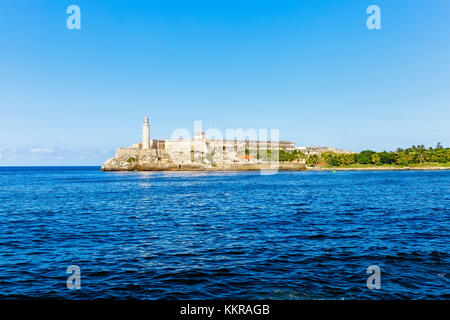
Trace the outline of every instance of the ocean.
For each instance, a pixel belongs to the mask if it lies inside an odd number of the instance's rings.
[[[98,167],[0,167],[0,298],[129,299],[450,299],[450,171],[284,172],[274,175],[261,175],[257,172],[101,172]],[[369,289],[367,267],[377,265],[380,271],[380,289]],[[80,289],[69,289],[67,268],[74,265],[80,269]]]

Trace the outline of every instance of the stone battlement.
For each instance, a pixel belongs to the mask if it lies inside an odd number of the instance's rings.
[[[162,140],[150,139],[150,125],[146,116],[143,126],[143,142],[134,144],[130,147],[119,148],[114,158],[107,160],[102,167],[103,171],[124,170],[258,170],[271,167],[273,163],[278,163],[278,152],[271,152],[280,150],[291,151],[295,149],[293,141],[233,140],[224,140],[208,139],[204,132],[194,133],[194,139]],[[285,170],[300,170],[304,164],[287,165]]]

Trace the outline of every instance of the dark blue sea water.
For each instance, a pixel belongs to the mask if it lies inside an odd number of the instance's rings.
[[[265,176],[258,173],[106,173],[92,168],[0,168],[0,298],[43,297],[78,299],[109,298],[132,299],[223,299],[450,299],[450,171],[356,172],[296,172]],[[66,286],[68,265],[78,265],[81,270],[81,290],[69,290]],[[381,290],[368,290],[366,267],[377,264],[381,269]]]

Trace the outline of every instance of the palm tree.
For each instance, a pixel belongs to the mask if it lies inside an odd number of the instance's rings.
[[[310,155],[308,159],[309,164],[312,164],[313,166],[317,166],[317,165],[319,161],[319,156],[316,154],[312,154],[314,155]]]
[[[377,153],[373,153],[375,154],[372,154],[371,158],[371,162],[374,164],[376,164],[380,163],[381,160],[379,155]]]
[[[417,147],[417,158],[420,164],[422,164],[422,162],[426,160],[426,150],[424,146],[425,145],[421,145]]]

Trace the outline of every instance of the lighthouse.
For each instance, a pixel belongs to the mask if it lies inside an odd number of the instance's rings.
[[[150,149],[150,130],[149,119],[150,118],[146,117],[144,119],[142,137],[142,148],[145,149]]]

